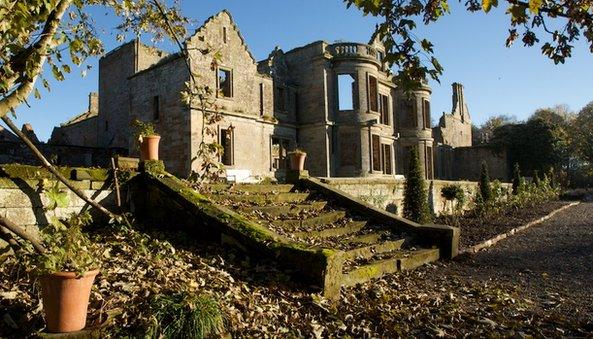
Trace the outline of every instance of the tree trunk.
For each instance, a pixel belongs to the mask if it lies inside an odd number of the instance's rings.
[[[38,253],[45,253],[45,249],[41,243],[36,239],[32,237],[27,233],[19,226],[4,217],[0,216],[0,226],[4,227],[23,239],[30,242]]]

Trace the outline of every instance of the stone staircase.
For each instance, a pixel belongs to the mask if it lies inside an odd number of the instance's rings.
[[[379,222],[374,218],[349,208],[332,196],[318,190],[285,184],[214,184],[206,187],[202,193],[214,202],[238,213],[242,216],[267,228],[273,232],[293,242],[303,244],[310,248],[322,248],[338,252],[342,261],[341,285],[355,285],[383,275],[417,267],[426,263],[438,260],[440,256],[438,248],[423,248],[417,241],[417,235],[403,229],[399,229],[389,222]]]

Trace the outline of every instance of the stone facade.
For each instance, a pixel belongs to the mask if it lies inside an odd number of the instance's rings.
[[[375,35],[368,43],[330,43],[318,41],[286,52],[277,47],[264,61],[256,62],[229,12],[223,11],[210,18],[186,41],[190,55],[170,55],[135,41],[122,45],[102,58],[99,64],[99,104],[97,116],[88,116],[88,126],[96,125],[96,145],[100,147],[124,147],[133,155],[137,154],[135,142],[131,137],[130,122],[134,119],[153,122],[161,136],[161,155],[168,169],[175,174],[185,176],[198,169],[200,164],[194,161],[200,143],[216,138],[226,151],[221,159],[228,173],[241,171],[257,177],[268,176],[282,178],[288,165],[288,152],[298,147],[308,153],[306,167],[312,176],[390,178],[406,175],[411,147],[418,147],[426,178],[431,179],[443,172],[441,164],[434,164],[440,158],[435,149],[437,142],[451,148],[465,145],[466,136],[471,140],[471,124],[461,85],[454,84],[454,107],[451,114],[443,116],[440,126],[435,131],[436,143],[431,129],[430,106],[431,89],[426,85],[411,93],[404,93],[396,87],[383,59],[385,48]],[[223,118],[217,125],[215,136],[202,135],[203,116],[200,110],[182,103],[180,93],[191,79],[188,64],[200,85],[213,89],[215,105]],[[73,130],[87,128],[81,121],[60,128],[72,145],[81,142],[79,135],[88,133]],[[457,130],[466,130],[469,125],[469,134],[457,137]],[[221,56],[213,63],[213,54]]]
[[[453,107],[451,113],[443,113],[439,121],[439,125],[433,129],[433,133],[436,143],[450,146],[454,148],[459,147],[467,147],[472,146],[472,124],[467,103],[466,103],[462,84],[456,83],[452,84],[453,93],[452,97]]]
[[[54,128],[52,134],[48,143],[55,145],[72,145],[90,147],[95,147],[99,144],[97,138],[98,94],[96,93],[89,93],[89,103],[87,111]]]

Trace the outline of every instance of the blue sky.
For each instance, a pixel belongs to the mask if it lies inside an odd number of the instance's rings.
[[[451,110],[451,82],[462,82],[465,87],[465,95],[474,122],[480,124],[493,115],[502,114],[513,115],[520,119],[527,118],[536,108],[566,104],[573,110],[578,110],[593,99],[591,84],[593,80],[593,54],[589,53],[585,42],[579,42],[573,52],[573,57],[563,65],[555,65],[541,54],[539,48],[523,48],[520,42],[510,49],[504,46],[509,18],[505,16],[503,9],[497,9],[487,14],[465,12],[459,2],[451,2],[452,12],[435,24],[420,28],[418,36],[431,38],[437,55],[445,70],[440,83],[431,82],[433,119],[437,121],[442,112]],[[286,50],[317,40],[332,42],[338,40],[367,42],[373,31],[377,18],[365,17],[356,8],[346,9],[342,0],[183,0],[182,4],[185,15],[196,20],[198,26],[208,17],[223,9],[227,9],[231,12],[249,47],[258,60],[264,59],[276,45]],[[23,105],[17,111],[19,124],[30,121],[42,141],[48,139],[53,127],[86,110],[88,93],[97,90],[97,70],[95,66],[84,79],[75,70],[63,82],[54,85],[50,94],[42,90],[42,100],[29,99],[30,108]],[[107,51],[116,47],[115,34],[112,30],[115,22],[101,9],[90,9],[102,31]],[[168,44],[163,44],[164,49],[173,48]],[[96,66],[97,59],[90,63]]]

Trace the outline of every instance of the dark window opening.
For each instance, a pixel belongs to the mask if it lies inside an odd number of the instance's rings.
[[[368,84],[369,82],[368,90],[369,110],[374,112],[378,112],[378,87],[377,78],[369,74],[368,79]]]
[[[342,111],[345,110],[354,110],[354,102],[356,87],[356,81],[354,77],[350,74],[338,74],[338,110]]]
[[[229,98],[232,97],[232,74],[230,70],[220,69],[218,69],[218,92],[220,96]]]
[[[389,97],[385,95],[380,95],[381,100],[380,101],[380,123],[384,125],[389,125],[390,123],[390,118],[389,101]]]
[[[276,101],[275,99],[276,107],[277,111],[282,112],[286,111],[285,88],[281,87],[277,87],[276,90]]]
[[[424,125],[424,129],[425,127],[426,129],[431,128],[430,111],[430,103],[428,100],[424,99],[423,100],[423,105],[422,109]]]
[[[265,111],[264,100],[264,84],[262,83],[260,83],[259,88],[259,96],[260,112],[260,116],[264,116]]]
[[[387,144],[383,144],[383,165],[384,173],[387,174],[393,174],[392,165],[392,160],[391,145]]]
[[[225,27],[223,27],[223,41],[226,45],[227,41],[227,28]]]
[[[159,120],[160,116],[160,103],[159,96],[154,96],[153,99],[152,104],[153,120]]]
[[[220,134],[220,143],[222,147],[223,151],[221,161],[225,166],[232,166],[234,163],[234,150],[233,152],[234,144],[234,135],[232,127],[227,129],[221,129]]]
[[[377,135],[372,135],[372,170],[375,171],[380,171],[382,170],[381,157],[381,148],[380,137]]]
[[[290,141],[286,139],[276,137],[272,137],[271,159],[272,163],[272,168],[277,170],[280,169],[286,169],[288,164],[287,162],[287,158]]]
[[[105,131],[108,131],[109,127],[108,125],[108,121],[105,121],[104,127]]]

